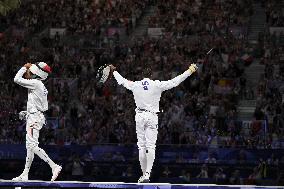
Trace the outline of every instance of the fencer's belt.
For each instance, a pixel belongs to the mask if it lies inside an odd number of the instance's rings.
[[[147,112],[155,114],[156,114],[158,113],[154,112],[144,109],[140,108],[137,108],[137,111],[143,112]]]
[[[38,111],[30,113],[27,114],[33,114],[40,113],[44,115],[45,116],[46,116],[44,111],[42,111],[38,110]]]

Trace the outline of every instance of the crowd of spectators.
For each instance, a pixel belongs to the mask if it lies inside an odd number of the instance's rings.
[[[26,30],[30,33],[34,33],[39,32],[48,27],[51,28],[66,28],[69,34],[83,34],[90,33],[99,35],[105,32],[106,29],[111,26],[131,28],[135,26],[137,19],[139,19],[148,2],[147,0],[140,1],[138,0],[124,0],[118,1],[110,0],[106,1],[102,0],[59,0],[61,1],[53,0],[49,0],[42,2],[32,0],[28,1],[24,1],[21,5],[19,10],[15,11],[8,16],[1,19],[2,23],[11,26],[15,26]]]
[[[218,30],[218,32],[225,33],[228,31],[229,27],[238,26],[247,27],[249,21],[249,17],[252,13],[252,0],[234,1],[209,1],[193,0],[189,1],[175,0],[162,0],[158,1],[156,14],[149,19],[149,27],[160,27],[164,28],[165,32],[174,32],[178,36],[191,35],[197,32],[212,31],[212,32]]]
[[[283,118],[284,112],[284,77],[283,73],[284,69],[283,33],[283,32],[278,33],[274,32],[271,32],[269,28],[275,26],[283,26],[283,15],[281,19],[281,15],[281,2],[275,1],[265,1],[267,19],[266,20],[267,27],[265,32],[259,38],[259,44],[258,48],[259,50],[260,64],[265,65],[264,73],[260,76],[256,94],[256,107],[254,117],[257,120],[264,119],[266,123],[266,127],[268,134],[268,144],[275,147],[278,147],[282,145],[283,136],[284,128],[284,122]]]
[[[283,61],[279,61],[276,56],[274,57],[269,55],[269,57],[264,57],[262,62],[265,66],[264,73],[259,80],[259,83],[257,89],[257,103],[255,113],[255,119],[261,119],[266,120],[268,131],[270,133],[269,138],[269,142],[272,145],[279,146],[283,135],[284,129],[284,122],[283,118],[284,112],[284,105],[283,96],[284,92],[283,88],[284,84],[283,65]],[[279,142],[272,144],[272,141],[279,141]]]
[[[268,1],[264,1],[266,16],[266,21],[269,26],[279,27],[283,27],[284,25],[284,20],[283,7],[283,3],[282,1],[272,0],[266,0]]]
[[[251,14],[251,1],[244,0],[239,2],[231,1],[219,2],[187,1],[191,5],[189,10],[185,9],[188,4],[183,1],[158,1],[155,16],[149,19],[149,27],[165,27],[165,35],[155,38],[148,36],[141,38],[135,39],[130,43],[118,43],[109,48],[92,51],[58,42],[53,44],[49,50],[38,53],[50,55],[49,60],[53,70],[53,77],[58,79],[50,79],[47,84],[49,89],[49,102],[50,108],[46,115],[50,117],[57,117],[59,121],[59,128],[47,127],[43,128],[41,142],[45,144],[73,144],[118,143],[136,143],[136,136],[134,126],[135,105],[132,96],[123,88],[118,86],[113,80],[103,87],[94,82],[96,69],[103,64],[114,63],[122,75],[131,80],[142,79],[141,72],[145,66],[152,66],[154,79],[167,80],[183,72],[191,62],[196,62],[199,67],[198,73],[192,76],[177,88],[167,92],[162,96],[158,144],[181,144],[204,145],[240,146],[247,145],[252,148],[262,144],[255,143],[251,144],[249,137],[244,137],[237,115],[237,104],[238,98],[244,86],[242,83],[244,66],[241,56],[250,49],[245,37],[245,32],[240,35],[235,35],[229,30],[233,26],[247,27],[248,20],[244,19]],[[2,88],[1,92],[3,108],[1,112],[1,141],[8,143],[21,143],[24,139],[24,125],[18,121],[14,113],[23,109],[25,101],[25,91],[11,82],[16,71],[26,60],[30,59],[30,50],[23,39],[10,38],[7,36],[1,40],[1,77],[3,77]],[[126,1],[71,1],[75,5],[66,10],[86,14],[92,11],[84,11],[86,7],[92,6],[98,15],[110,12],[109,17],[113,18],[111,24],[116,23],[121,14],[120,10],[125,10],[126,16],[132,13],[125,5],[130,5],[141,14],[146,1],[133,1],[123,4]],[[62,7],[70,1],[54,1],[50,0],[41,5],[34,4],[31,8],[37,13],[37,5],[48,11],[55,11],[54,7]],[[62,26],[57,20],[68,23],[62,16],[57,15],[44,22],[51,26]],[[215,88],[223,81],[228,82],[230,90],[226,92]],[[11,23],[17,22],[17,14],[30,14],[19,11],[9,18]],[[218,145],[218,136],[226,136],[227,140]],[[237,7],[229,19],[225,19],[233,6]],[[203,55],[214,46],[213,52],[208,56]],[[188,32],[183,31],[193,28],[197,30]],[[94,16],[103,20],[107,17]],[[192,23],[189,29],[185,23]],[[19,127],[11,127],[11,125],[22,125]],[[32,15],[46,14],[42,10],[41,13]],[[179,31],[173,31],[178,28],[183,28]],[[240,9],[246,10],[240,14]],[[194,33],[194,39],[189,36]],[[62,14],[59,10],[55,14]],[[53,18],[60,18],[53,22]],[[71,26],[65,25],[70,30]],[[84,28],[87,24],[83,22]],[[10,65],[10,61],[15,63]],[[8,46],[12,48],[3,48]]]
[[[283,48],[278,46],[278,39],[274,40],[273,35],[265,35],[261,42],[263,50],[262,62],[265,66],[265,74],[260,80],[256,96],[257,100],[256,120],[266,120],[268,134],[265,142],[252,132],[246,135],[238,118],[237,105],[239,99],[246,88],[244,75],[245,63],[241,57],[251,49],[246,39],[246,32],[233,33],[232,27],[247,28],[248,18],[252,13],[252,1],[248,0],[235,1],[163,0],[157,2],[155,15],[149,19],[149,27],[164,27],[164,35],[157,38],[147,36],[132,39],[130,43],[118,43],[103,49],[87,50],[79,46],[67,45],[57,37],[48,50],[32,49],[23,37],[15,37],[6,33],[0,36],[0,107],[0,143],[23,143],[25,139],[25,124],[18,120],[17,112],[25,109],[26,91],[13,83],[13,78],[17,70],[26,62],[32,60],[47,60],[53,69],[52,77],[46,82],[49,92],[49,109],[46,113],[48,117],[55,117],[55,122],[50,121],[41,131],[40,144],[56,145],[116,143],[136,143],[135,122],[135,106],[132,94],[111,79],[104,87],[95,82],[96,70],[100,65],[113,63],[124,77],[131,80],[138,80],[143,78],[141,72],[145,66],[153,69],[153,79],[166,80],[171,79],[186,70],[191,63],[196,62],[199,68],[197,72],[178,87],[164,93],[160,103],[158,144],[179,144],[229,147],[244,146],[248,148],[282,148],[281,143],[276,143],[284,133],[284,128],[283,84]],[[23,4],[19,10],[2,20],[7,24],[26,28],[33,34],[47,27],[58,27],[67,28],[66,37],[75,33],[104,33],[107,26],[128,27],[135,27],[136,21],[143,13],[148,1],[124,0],[119,1],[83,0],[63,0],[59,1],[50,0],[42,2],[31,1],[32,4]],[[238,168],[232,172],[222,166],[210,167],[219,161],[209,154],[204,162],[194,162],[203,164],[193,171],[187,169],[179,170],[179,179],[186,183],[192,182],[193,179],[213,179],[214,183],[247,184],[255,184],[256,180],[266,178],[266,165],[278,166],[281,161],[272,155],[265,161],[261,161],[250,174],[244,175]],[[92,156],[86,155],[81,158],[75,155],[71,157],[64,171],[74,179],[80,180],[88,175],[99,177],[103,171],[101,167],[95,167],[89,174],[86,169],[88,162],[92,162]],[[113,166],[107,171],[112,178],[118,175],[125,179],[136,177],[134,168],[130,165],[121,171]],[[267,6],[267,22],[274,26],[284,22],[270,0]],[[162,179],[168,179],[177,173],[172,167],[165,166],[158,170]],[[120,152],[104,156],[106,160],[125,163],[126,159]],[[241,152],[238,160],[240,164],[247,159]],[[184,157],[178,157],[175,163],[185,163]],[[211,47],[215,48],[209,56],[204,56]],[[221,142],[220,137],[226,138]],[[39,54],[45,54],[35,58]]]

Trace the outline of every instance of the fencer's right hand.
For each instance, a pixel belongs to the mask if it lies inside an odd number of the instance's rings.
[[[19,114],[19,119],[22,120],[26,120],[27,112],[28,111],[21,111]]]
[[[191,72],[192,73],[196,72],[198,68],[196,65],[197,64],[191,64],[189,68],[189,69]]]

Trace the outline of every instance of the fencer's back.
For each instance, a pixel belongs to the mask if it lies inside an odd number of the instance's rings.
[[[159,112],[159,103],[161,96],[162,90],[157,86],[157,82],[152,80],[148,78],[144,78],[143,80],[139,81],[135,81],[135,83],[132,91],[133,93],[137,109],[138,108],[139,108],[147,110],[153,112]]]

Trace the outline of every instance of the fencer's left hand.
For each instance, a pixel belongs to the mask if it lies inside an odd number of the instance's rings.
[[[19,114],[19,119],[22,120],[26,120],[27,111],[21,111]]]

